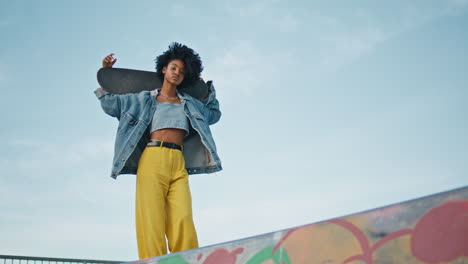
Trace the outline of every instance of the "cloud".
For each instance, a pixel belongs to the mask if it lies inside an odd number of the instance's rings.
[[[315,61],[310,70],[319,72],[326,71],[333,71],[372,51],[375,47],[389,38],[392,34],[391,28],[385,26],[386,21],[382,21],[380,17],[373,17],[373,10],[361,10],[359,15],[352,14],[344,16],[336,15],[333,10],[323,10],[321,6],[302,8],[298,7],[284,8],[286,4],[282,1],[266,1],[240,2],[226,1],[224,7],[229,17],[239,20],[238,28],[243,32],[240,39],[230,45],[218,58],[217,64],[228,72],[235,72],[237,78],[229,79],[230,82],[240,80],[238,76],[246,79],[246,84],[260,84],[254,80],[261,76],[265,80],[279,73],[278,65],[286,65],[290,62],[307,57]],[[243,95],[250,96],[254,94],[254,90],[244,86]],[[270,39],[271,43],[259,42],[257,38],[259,34]],[[255,67],[249,62],[257,62],[265,68]],[[260,75],[256,74],[265,70],[268,74]],[[366,17],[361,20],[355,17]],[[255,75],[249,74],[255,70]],[[291,47],[286,48],[285,44]],[[290,41],[282,41],[286,39]]]
[[[6,27],[11,25],[12,23],[12,22],[7,20],[4,20],[0,21],[0,27]]]
[[[254,236],[295,227],[326,220],[331,218],[338,217],[384,205],[369,199],[365,202],[360,195],[353,195],[352,187],[359,187],[355,183],[347,185],[340,185],[335,182],[315,183],[315,185],[309,185],[308,191],[298,190],[288,190],[284,193],[280,193],[275,197],[267,196],[263,197],[259,195],[252,199],[239,196],[226,202],[219,206],[207,206],[203,208],[194,208],[195,221],[199,233],[204,235],[199,238],[203,246]],[[369,193],[370,198],[379,189]],[[247,225],[239,225],[239,223],[250,223]],[[347,199],[343,198],[347,193]],[[359,192],[358,188],[355,193]]]
[[[396,12],[394,17],[398,18],[395,24],[399,27],[394,30],[398,33],[406,32],[422,26],[442,17],[449,16],[458,16],[467,12],[468,8],[468,1],[464,0],[451,0],[447,1],[428,1],[423,4],[417,4],[410,2],[405,2]]]
[[[270,23],[277,26],[281,31],[288,32],[297,32],[300,26],[300,22],[294,15],[289,13],[288,13],[283,14],[283,15],[271,20]]]
[[[136,247],[133,214],[122,214],[118,217],[110,217],[105,212],[109,213],[109,208],[101,208],[101,212],[91,211],[86,208],[73,207],[73,209],[63,209],[59,208],[55,211],[47,211],[37,214],[26,211],[10,215],[8,211],[4,212],[5,216],[0,222],[4,226],[9,226],[1,230],[0,247],[9,254],[49,256],[59,257],[121,260],[131,260],[132,255],[136,260]]]
[[[345,16],[336,14],[332,11],[323,12],[319,9],[311,11],[309,15],[300,17],[300,23],[309,26],[309,28],[302,27],[301,30],[307,31],[316,40],[319,51],[319,69],[332,72],[341,67],[350,64],[357,59],[370,53],[380,45],[386,41],[416,29],[444,16],[449,16],[460,15],[464,13],[468,10],[468,1],[464,0],[452,0],[450,1],[439,1],[420,4],[412,2],[407,2],[398,5],[390,4],[383,9],[369,8],[355,8]],[[302,16],[297,13],[297,17]]]
[[[443,1],[439,4],[446,4],[445,9],[441,9],[445,12],[443,14],[456,16],[464,14],[467,11],[468,7],[468,0],[449,0],[447,1]]]
[[[215,87],[217,84],[223,87],[223,93],[225,93],[225,98],[229,100],[239,97],[251,97],[258,94],[262,87],[264,88],[269,85],[269,80],[271,80],[271,76],[275,76],[279,70],[276,65],[278,60],[288,60],[286,53],[269,54],[262,50],[251,41],[244,41],[240,40],[233,43],[229,46],[221,51],[219,55],[214,56],[215,58],[213,62],[209,62],[210,69],[207,69],[207,75],[216,80]]]
[[[73,141],[69,143],[27,140],[16,140],[6,143],[11,154],[0,162],[7,170],[0,179],[0,208],[4,215],[0,221],[2,238],[0,238],[0,246],[10,254],[45,255],[53,256],[58,252],[69,255],[63,257],[120,259],[126,260],[136,252],[133,226],[134,176],[115,181],[109,178],[112,154],[112,141],[96,137]],[[69,250],[78,248],[78,251]]]
[[[259,15],[265,14],[271,11],[274,5],[274,4],[278,2],[277,0],[270,1],[266,0],[237,2],[229,1],[228,0],[224,2],[224,5],[228,14],[235,17],[255,17]]]
[[[95,139],[81,139],[77,141],[65,142],[55,142],[24,139],[19,139],[13,140],[7,143],[10,148],[17,149],[26,147],[30,150],[27,152],[22,152],[18,158],[14,159],[9,159],[13,166],[17,166],[18,169],[30,170],[47,169],[47,168],[56,170],[62,168],[69,168],[83,162],[103,159],[103,157],[112,157],[113,149],[113,142],[109,139],[93,138]]]
[[[321,67],[332,71],[361,57],[371,52],[374,48],[391,36],[391,34],[383,29],[376,26],[369,26],[362,28],[351,28],[347,29],[345,25],[337,26],[340,29],[335,29],[334,32],[329,32],[318,35],[318,39],[322,42],[322,45],[327,47],[321,55],[319,62],[322,67]]]
[[[319,210],[323,216],[325,208],[333,208],[333,206],[326,206],[322,204],[315,203],[308,197],[292,197],[280,200],[270,199],[266,200],[261,198],[249,201],[244,199],[236,203],[226,204],[221,207],[206,207],[199,210],[195,208],[195,221],[200,234],[205,234],[199,238],[204,246],[221,242],[253,236],[301,225],[319,219],[312,219],[310,212]],[[248,225],[239,225],[239,223],[248,223]]]
[[[188,10],[188,9],[185,5],[179,4],[174,4],[169,7],[169,15],[173,17],[180,17],[187,16]]]
[[[255,23],[247,23],[252,27],[261,28],[265,26],[268,28],[274,28],[281,32],[296,32],[299,28],[300,22],[291,10],[283,8],[280,0],[261,0],[257,1],[238,2],[228,1],[224,2],[224,7],[228,16],[232,17],[240,22],[244,21],[253,22]]]
[[[38,141],[40,140],[22,139],[14,139],[5,143],[11,147],[24,147],[39,148],[44,145],[44,142]]]

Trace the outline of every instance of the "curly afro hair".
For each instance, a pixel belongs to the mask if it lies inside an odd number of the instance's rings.
[[[156,57],[155,61],[156,63],[156,72],[161,81],[165,80],[164,79],[164,75],[162,71],[165,66],[166,68],[172,60],[179,59],[184,62],[185,71],[184,80],[178,87],[185,87],[191,85],[200,79],[200,75],[203,70],[202,62],[200,56],[192,49],[182,44],[174,42],[169,45],[169,49],[162,54]]]

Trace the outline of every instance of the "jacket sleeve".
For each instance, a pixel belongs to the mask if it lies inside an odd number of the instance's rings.
[[[209,125],[210,125],[214,124],[218,122],[221,116],[221,112],[220,110],[219,103],[216,97],[216,92],[211,80],[207,83],[210,89],[208,89],[209,93],[208,97],[200,100],[204,105],[206,109],[207,117]]]
[[[100,87],[94,91],[96,97],[100,100],[101,106],[105,113],[113,117],[120,119],[121,111],[122,100],[121,95],[113,94],[111,94]]]

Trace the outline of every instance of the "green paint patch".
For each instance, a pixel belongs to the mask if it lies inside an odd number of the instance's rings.
[[[176,256],[171,256],[167,258],[165,258],[159,261],[158,264],[190,264],[187,261],[180,256],[178,255],[174,255]]]

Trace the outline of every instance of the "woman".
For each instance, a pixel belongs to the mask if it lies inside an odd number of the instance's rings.
[[[188,87],[198,81],[203,68],[200,56],[187,46],[177,43],[172,43],[167,51],[156,58],[156,71],[162,82],[162,87],[158,90],[122,95],[111,94],[99,87],[95,92],[105,112],[119,120],[119,124],[116,139],[112,173],[113,179],[122,174],[136,174],[136,223],[138,250],[140,259],[167,254],[167,246],[171,253],[199,247],[192,216],[191,197],[188,182],[188,174],[211,173],[222,169],[221,164],[209,126],[217,122],[221,115],[214,88],[210,82],[207,95],[201,101],[177,90],[181,87]],[[111,53],[102,60],[102,67],[112,67],[116,61]]]

